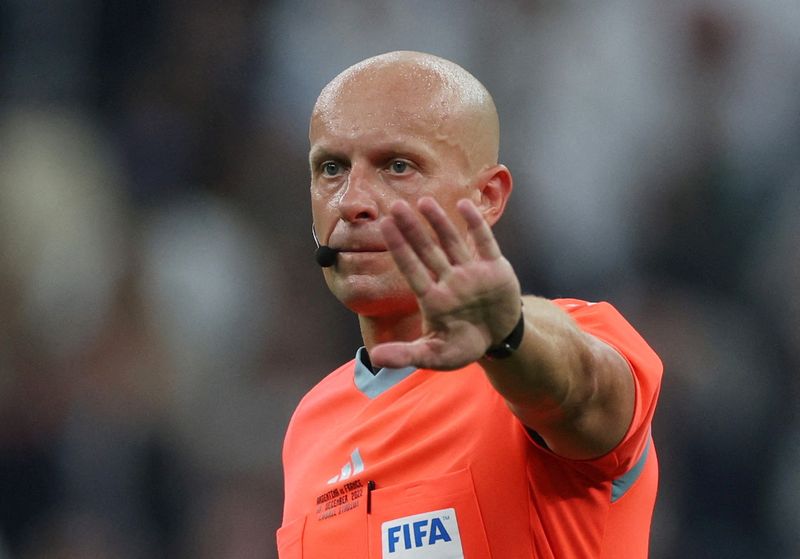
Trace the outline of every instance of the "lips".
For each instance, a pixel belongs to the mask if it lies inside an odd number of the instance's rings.
[[[354,239],[332,239],[330,245],[330,246],[340,252],[365,253],[386,252],[387,248],[384,243],[371,240],[364,240]]]
[[[340,227],[333,231],[328,240],[328,245],[339,252],[344,253],[372,253],[387,252],[387,247],[382,237],[380,230],[373,228],[345,227]]]

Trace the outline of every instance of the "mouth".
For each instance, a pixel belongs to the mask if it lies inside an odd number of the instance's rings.
[[[389,249],[379,234],[372,234],[334,235],[329,238],[329,246],[341,254],[365,255],[369,254],[384,253]]]
[[[350,244],[342,244],[341,246],[331,245],[340,253],[352,253],[356,254],[363,253],[377,253],[386,252],[387,248],[385,245],[376,243],[352,243]]]

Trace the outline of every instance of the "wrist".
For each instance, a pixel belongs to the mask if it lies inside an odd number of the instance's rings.
[[[485,351],[483,358],[491,360],[499,360],[509,358],[518,349],[524,336],[524,330],[525,320],[524,313],[520,310],[520,317],[513,329],[500,343],[492,345]]]

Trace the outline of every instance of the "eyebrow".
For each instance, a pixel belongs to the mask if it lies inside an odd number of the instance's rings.
[[[376,160],[398,157],[408,158],[414,160],[420,164],[425,163],[437,157],[428,145],[417,145],[413,146],[400,142],[388,142],[384,145],[375,146],[369,149],[367,156]],[[340,162],[350,161],[350,157],[342,151],[326,147],[314,146],[309,153],[309,162],[312,168],[316,167],[323,162],[329,160]]]
[[[399,143],[389,143],[383,146],[379,146],[374,149],[374,155],[377,159],[386,158],[390,158],[395,156],[406,157],[414,159],[430,159],[434,157],[429,148],[424,145],[419,145],[411,146]]]
[[[333,160],[338,162],[347,160],[348,159],[343,153],[325,148],[313,147],[309,154],[309,162],[312,169],[319,166],[323,162],[329,160]]]

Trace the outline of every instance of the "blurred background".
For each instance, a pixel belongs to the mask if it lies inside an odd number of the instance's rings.
[[[302,394],[339,363],[351,358],[360,341],[356,320],[328,294],[313,258],[308,197],[307,120],[317,93],[338,72],[362,58],[395,49],[423,50],[455,60],[484,82],[496,98],[502,123],[501,157],[515,175],[515,194],[497,233],[527,292],[614,302],[654,346],[667,366],[654,430],[663,472],[652,534],[652,557],[800,558],[800,2],[784,0],[433,1],[0,0],[0,559],[273,558],[282,504],[281,440],[288,420]]]

